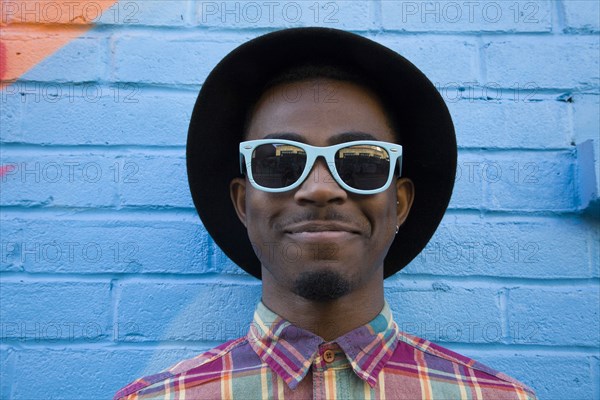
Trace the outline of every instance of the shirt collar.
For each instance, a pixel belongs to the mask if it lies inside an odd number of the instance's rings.
[[[308,331],[293,325],[270,310],[260,301],[255,310],[253,322],[250,327],[247,337],[252,348],[261,359],[288,384],[291,389],[295,389],[308,372],[320,346],[326,342],[320,337]],[[372,387],[376,385],[378,374],[392,354],[397,344],[398,327],[393,320],[389,305],[386,301],[382,310],[372,321],[328,343],[337,343],[344,352],[355,373]]]

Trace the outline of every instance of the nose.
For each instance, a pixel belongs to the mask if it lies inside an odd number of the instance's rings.
[[[340,187],[333,177],[325,161],[321,158],[317,159],[305,181],[300,185],[299,189],[295,192],[294,197],[297,202],[301,204],[313,204],[319,206],[335,203],[342,203],[346,200],[348,195],[346,191]]]

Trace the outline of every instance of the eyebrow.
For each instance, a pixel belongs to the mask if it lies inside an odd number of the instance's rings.
[[[375,136],[369,133],[358,131],[351,131],[349,132],[344,132],[337,134],[333,136],[328,139],[328,143],[331,145],[347,142],[362,140],[378,140]],[[264,139],[279,139],[290,140],[299,142],[303,143],[307,143],[306,139],[301,135],[296,133],[288,132],[277,132],[279,133],[274,133],[264,136]]]
[[[269,134],[263,137],[263,139],[279,139],[290,140],[299,142],[304,143],[306,143],[306,139],[302,136],[296,133],[286,132],[278,132],[280,133],[275,133]]]
[[[373,135],[369,133],[358,131],[352,131],[348,132],[344,132],[333,136],[327,141],[332,145],[346,142],[364,140],[372,140],[377,141],[378,139]]]

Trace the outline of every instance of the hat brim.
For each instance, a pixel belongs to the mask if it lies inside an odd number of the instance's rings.
[[[244,121],[248,108],[267,82],[276,74],[297,65],[313,62],[352,67],[356,71],[366,74],[377,86],[379,94],[400,123],[403,151],[403,175],[411,179],[415,187],[415,198],[408,217],[395,238],[384,261],[384,276],[388,277],[403,268],[421,252],[435,232],[447,208],[454,184],[457,153],[454,129],[450,114],[442,98],[434,86],[421,71],[399,54],[367,38],[341,30],[326,28],[292,28],[266,34],[240,45],[225,57],[210,73],[203,85],[196,102],[189,127],[186,152],[188,179],[194,204],[205,227],[216,243],[232,261],[254,277],[261,278],[261,264],[254,252],[245,228],[236,215],[229,193],[229,184],[232,179],[240,176],[238,144],[242,141]]]

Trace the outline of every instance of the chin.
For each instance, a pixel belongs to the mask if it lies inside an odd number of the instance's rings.
[[[338,272],[330,269],[302,272],[295,280],[293,288],[294,293],[308,300],[318,302],[327,302],[336,300],[348,294],[352,289],[351,281],[346,277]]]

